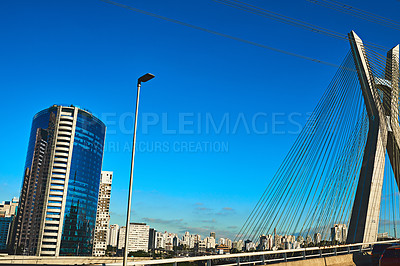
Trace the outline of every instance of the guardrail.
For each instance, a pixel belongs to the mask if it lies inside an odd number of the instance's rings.
[[[233,254],[217,255],[199,256],[193,257],[175,258],[156,260],[146,260],[134,262],[128,262],[128,265],[133,265],[138,266],[172,264],[176,266],[180,263],[185,262],[199,262],[203,261],[207,266],[216,265],[222,265],[226,266],[231,265],[264,265],[268,263],[285,262],[293,260],[306,259],[328,256],[333,256],[358,252],[371,251],[373,244],[393,243],[400,242],[399,240],[393,240],[389,241],[384,241],[365,243],[350,244],[318,247],[314,247],[295,249],[271,251],[264,251],[241,253]],[[102,264],[108,266],[117,266],[122,265],[122,261],[121,263],[116,263]]]

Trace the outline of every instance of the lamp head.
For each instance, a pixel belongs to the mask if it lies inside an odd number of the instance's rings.
[[[150,80],[156,76],[152,75],[154,74],[148,73],[142,76],[138,79],[138,83],[145,82],[149,81]]]

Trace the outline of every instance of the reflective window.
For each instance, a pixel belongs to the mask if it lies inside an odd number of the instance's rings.
[[[98,196],[102,162],[103,149],[105,134],[105,125],[99,120],[83,111],[79,110],[76,126],[68,186],[62,238],[60,251],[60,255],[92,255],[93,238],[96,218]]]

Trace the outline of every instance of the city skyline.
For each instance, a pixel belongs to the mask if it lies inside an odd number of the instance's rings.
[[[4,35],[10,42],[0,44],[6,52],[2,83],[9,98],[0,107],[4,114],[12,110],[16,114],[5,116],[4,124],[15,129],[15,142],[2,142],[9,154],[0,156],[0,193],[4,200],[19,196],[32,115],[55,103],[65,102],[87,108],[106,123],[108,129],[106,140],[103,169],[115,171],[111,199],[111,224],[124,225],[129,166],[131,135],[135,79],[148,70],[158,76],[143,89],[140,116],[147,115],[148,129],[146,134],[144,120],[139,124],[138,143],[144,143],[144,150],[138,149],[134,188],[132,221],[152,223],[169,231],[183,232],[188,230],[197,233],[213,231],[230,235],[237,233],[290,147],[297,135],[287,133],[298,128],[289,122],[289,115],[293,113],[301,114],[294,121],[302,124],[322,94],[336,69],[331,67],[214,36],[123,9],[98,1],[68,1],[61,11],[57,5],[48,0],[34,5],[26,1],[3,4],[2,18],[9,26]],[[348,49],[347,42],[292,28],[279,22],[267,21],[213,2],[184,4],[172,2],[180,7],[175,9],[160,1],[154,6],[147,5],[145,1],[120,1],[126,4],[182,20],[337,64]],[[338,18],[346,16],[330,17],[331,12],[306,2],[289,1],[295,8],[289,10],[275,3],[264,4],[260,1],[253,1],[258,5],[343,32],[348,32],[348,26]],[[229,113],[232,122],[228,131],[205,133],[206,123],[201,123],[202,133],[179,133],[180,118],[197,125],[199,113],[203,121],[209,113],[217,123],[221,123],[225,113]],[[353,26],[367,39],[376,41],[385,46],[392,46],[391,30],[352,17]],[[183,143],[209,141],[229,142],[226,152],[207,152],[173,151],[174,140]],[[249,126],[257,113],[267,114],[258,117],[260,124],[256,128],[259,132],[265,122],[271,127],[273,112],[284,125],[276,124],[279,133],[273,134],[271,128],[267,133],[259,134],[252,129],[248,135],[242,122],[236,132],[233,127],[242,112]],[[396,19],[396,9],[386,10],[383,4],[377,7],[373,1],[365,1],[364,8]],[[288,74],[280,71],[284,64],[297,86],[282,85]],[[152,151],[152,146],[166,141],[170,147],[168,152]],[[167,113],[167,129],[178,132],[166,134],[162,121],[166,121],[163,113]],[[3,141],[8,138],[7,129],[0,132]],[[254,184],[240,182],[252,178]],[[211,8],[207,19],[202,15]],[[19,36],[14,32],[23,32],[25,36]],[[400,2],[387,2],[399,6]],[[75,93],[64,95],[67,90]],[[160,122],[152,123],[157,117]]]

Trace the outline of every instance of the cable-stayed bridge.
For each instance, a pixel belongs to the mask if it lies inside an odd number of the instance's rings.
[[[323,265],[330,265],[326,259],[336,255],[367,251],[378,240],[378,231],[396,239],[398,222],[400,221],[400,139],[399,106],[399,44],[384,54],[372,46],[366,45],[353,31],[348,34],[351,48],[305,126],[253,210],[236,236],[236,243],[257,243],[257,250],[247,253],[129,262],[130,265],[159,265],[171,263],[175,265],[185,262],[204,262],[208,265],[263,265],[267,263],[302,259],[317,258],[324,259]],[[92,264],[121,265],[121,258],[45,257],[27,257],[16,256],[0,258],[0,264]],[[331,230],[336,227],[341,228],[341,236],[337,239]],[[296,242],[297,246],[285,247],[290,238]],[[266,246],[267,235],[271,236],[272,243]],[[331,263],[335,264],[339,261],[331,258]],[[339,263],[346,264],[348,257]]]
[[[325,243],[333,244],[332,229],[336,224],[341,226],[342,233],[339,244],[376,242],[379,230],[397,238],[396,229],[400,214],[399,188],[400,184],[400,149],[399,106],[399,44],[385,54],[367,45],[353,31],[348,34],[351,48],[304,128],[273,178],[238,234],[236,240],[243,239],[261,243],[260,236],[269,234],[274,241],[273,246],[277,246],[276,236],[284,236],[284,242],[290,236],[295,237],[297,242],[303,247]],[[380,227],[380,217],[383,221]]]

